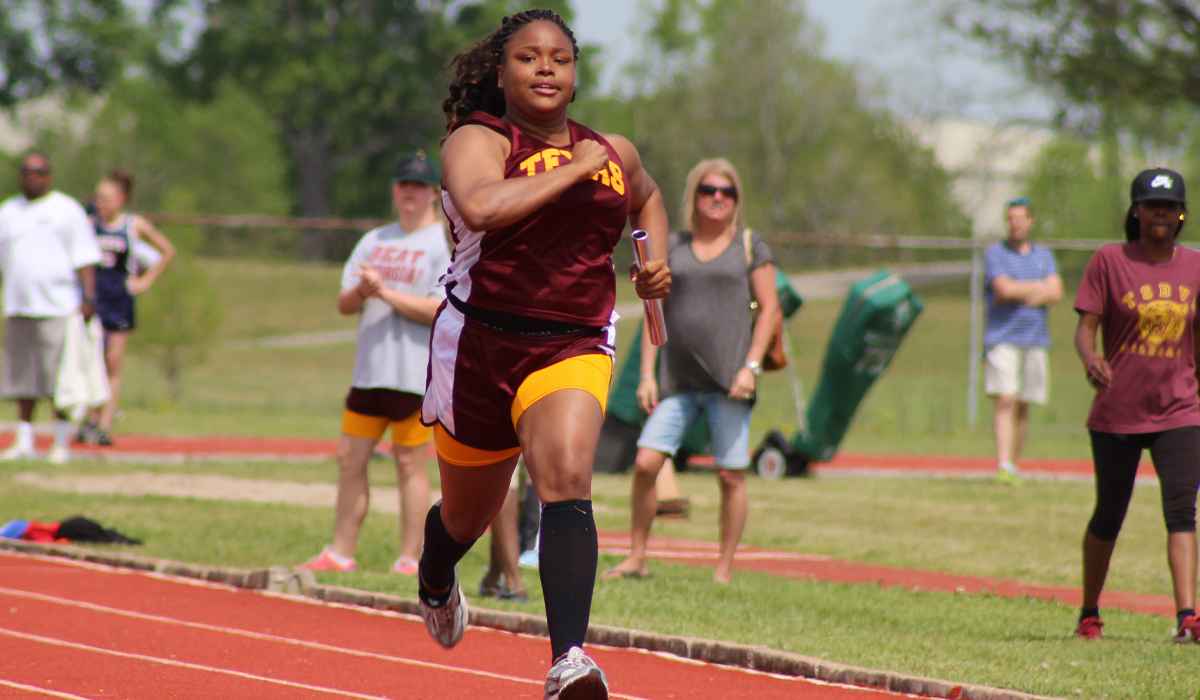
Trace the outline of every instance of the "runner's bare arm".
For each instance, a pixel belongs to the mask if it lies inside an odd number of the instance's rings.
[[[443,182],[454,205],[466,226],[475,231],[484,231],[509,225],[527,217],[577,183],[589,178],[608,163],[607,150],[596,141],[584,140],[576,143],[569,160],[552,170],[534,176],[505,179],[504,168],[510,145],[506,138],[482,125],[466,125],[456,130],[447,140],[443,148],[442,163]]]
[[[631,142],[617,134],[604,134],[606,138],[618,153],[624,166],[625,179],[631,195],[630,223],[633,228],[648,231],[651,254],[655,257],[633,276],[639,297],[646,299],[662,298],[669,294],[671,283],[670,271],[667,265],[667,248],[668,220],[661,192],[651,176],[643,169],[638,152]]]
[[[161,255],[159,261],[136,279],[136,293],[145,292],[159,277],[171,262],[176,254],[176,250],[166,237],[162,234],[148,221],[140,216],[135,216],[133,224],[135,237],[144,240],[157,250]]]
[[[1112,372],[1106,360],[1101,356],[1097,354],[1097,334],[1100,323],[1100,315],[1085,312],[1080,314],[1075,337],[1075,344],[1077,353],[1084,365],[1088,381],[1099,391],[1104,391],[1111,387],[1112,381]]]

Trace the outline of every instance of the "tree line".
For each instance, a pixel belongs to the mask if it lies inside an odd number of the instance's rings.
[[[155,0],[147,5],[116,0],[44,0],[0,5],[0,51],[6,58],[0,78],[0,105],[11,108],[40,96],[53,95],[88,114],[88,128],[74,131],[67,122],[43,124],[37,141],[57,158],[58,186],[85,195],[105,169],[118,166],[133,170],[140,178],[137,206],[143,211],[354,217],[388,217],[387,176],[398,153],[420,147],[435,153],[445,128],[441,110],[451,57],[498,25],[501,16],[526,6],[505,0],[207,0],[201,3]],[[702,157],[726,156],[743,172],[750,222],[765,231],[965,236],[970,225],[950,198],[948,176],[893,116],[869,105],[852,69],[822,57],[818,29],[806,18],[801,0],[669,0],[640,18],[645,34],[637,63],[618,56],[605,59],[629,64],[615,95],[597,89],[598,46],[582,46],[578,99],[571,116],[599,130],[621,132],[635,142],[674,211],[687,170]],[[305,239],[305,258],[327,256],[329,243],[317,232]],[[542,4],[573,20],[567,0],[543,0]]]

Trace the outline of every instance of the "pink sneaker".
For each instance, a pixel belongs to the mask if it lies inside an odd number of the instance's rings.
[[[1075,632],[1075,636],[1083,639],[1092,640],[1097,640],[1102,638],[1102,630],[1103,624],[1099,617],[1089,616],[1080,621]]]
[[[1183,621],[1173,637],[1174,642],[1182,644],[1191,643],[1200,643],[1200,618],[1194,615],[1185,617]]]
[[[326,571],[349,572],[356,570],[356,561],[351,559],[343,563],[335,559],[331,550],[331,545],[327,545],[320,554],[311,558],[299,566],[304,569],[312,571]]]
[[[394,563],[391,568],[391,572],[396,574],[408,576],[415,576],[418,572],[418,561],[407,557],[400,557]]]

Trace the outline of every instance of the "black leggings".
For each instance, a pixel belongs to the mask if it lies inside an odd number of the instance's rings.
[[[1096,504],[1087,531],[1102,541],[1115,541],[1121,529],[1132,495],[1138,466],[1143,449],[1149,449],[1160,484],[1164,519],[1168,533],[1196,531],[1196,511],[1197,491],[1200,486],[1200,427],[1191,426],[1154,433],[1136,434],[1120,434],[1090,431],[1095,470]]]

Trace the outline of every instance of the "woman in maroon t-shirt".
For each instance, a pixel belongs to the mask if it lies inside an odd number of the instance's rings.
[[[1175,642],[1200,642],[1200,621],[1194,612],[1197,571],[1196,499],[1200,478],[1200,400],[1197,395],[1196,295],[1200,292],[1200,254],[1175,245],[1187,214],[1184,184],[1180,174],[1164,169],[1142,171],[1133,182],[1125,227],[1127,243],[1102,246],[1087,265],[1074,306],[1080,315],[1075,346],[1096,393],[1087,422],[1092,442],[1097,499],[1083,542],[1083,603],[1076,635],[1090,640],[1102,637],[1098,605],[1111,556],[1129,504],[1142,451],[1148,447],[1159,478],[1178,621]],[[1102,328],[1104,355],[1097,354],[1097,328]]]

